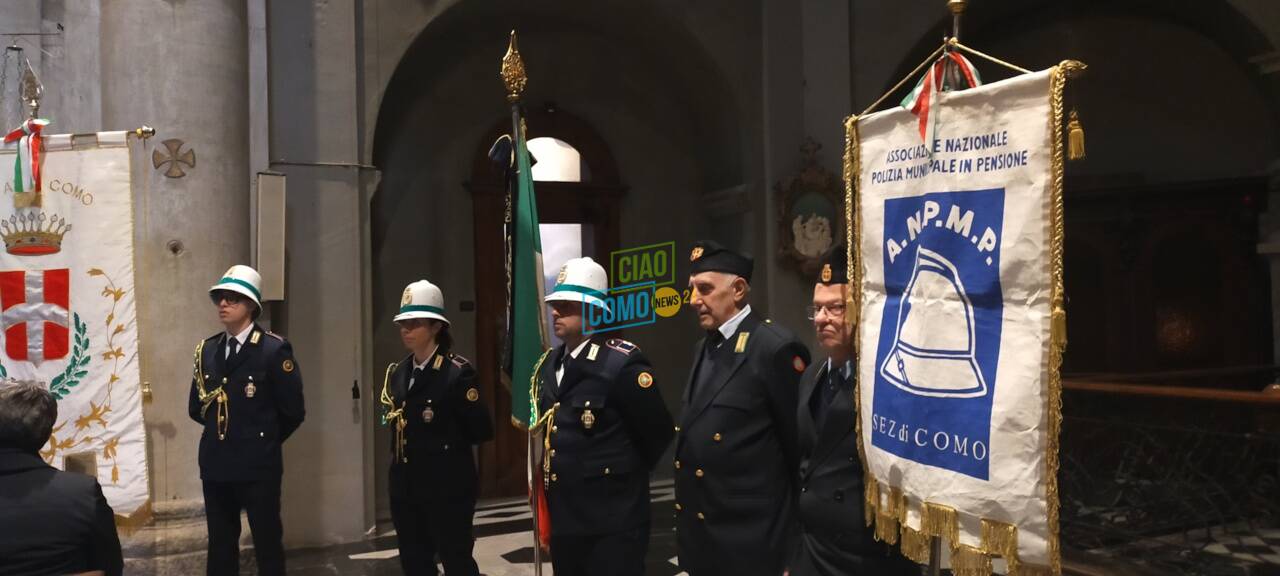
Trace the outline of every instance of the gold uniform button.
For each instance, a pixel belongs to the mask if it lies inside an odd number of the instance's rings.
[[[674,465],[674,466],[676,469],[680,469],[681,467],[681,463],[679,460],[675,460]]]
[[[677,503],[676,502],[674,506],[676,511],[678,512],[682,510],[682,508],[681,504]]]
[[[552,430],[553,433],[558,432],[558,426],[554,426],[553,425]]]
[[[704,475],[704,471],[701,469],[697,469],[695,472],[695,476],[701,479]]]
[[[697,512],[697,518],[700,520],[705,520],[705,517],[703,513],[699,512],[698,514]]]
[[[674,431],[677,433],[681,432],[680,431],[680,427],[678,426],[674,426]]]
[[[554,457],[556,454],[556,450],[554,449],[553,448],[550,452],[550,457]]]
[[[604,471],[604,474],[607,475],[611,474],[611,469],[607,467],[606,467]]]
[[[715,433],[713,436],[713,440],[716,442],[720,442],[722,439],[722,437],[720,433]]]
[[[558,478],[556,474],[554,472],[551,476],[551,481],[554,482],[558,480]]]

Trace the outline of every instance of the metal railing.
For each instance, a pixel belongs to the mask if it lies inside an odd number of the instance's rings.
[[[1164,574],[1248,575],[1268,562],[1260,554],[1276,554],[1256,545],[1266,531],[1280,528],[1280,387],[1260,392],[1122,382],[1108,379],[1067,379],[1060,461],[1061,538],[1064,548],[1078,554],[1146,568]],[[1252,553],[1256,561],[1232,555],[1236,552]]]

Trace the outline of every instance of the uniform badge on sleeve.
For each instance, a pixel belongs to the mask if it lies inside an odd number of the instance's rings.
[[[647,389],[651,387],[653,383],[653,379],[652,375],[648,372],[641,372],[638,376],[638,385],[643,389]]]
[[[295,367],[294,361],[290,359],[286,359],[282,362],[281,369],[286,373],[291,373],[294,371]]]
[[[466,399],[471,402],[475,402],[478,401],[479,395],[477,389],[473,387],[468,389],[466,393]]]

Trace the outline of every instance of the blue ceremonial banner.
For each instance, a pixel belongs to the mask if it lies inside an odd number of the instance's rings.
[[[872,445],[916,462],[947,469],[985,480],[988,476],[991,412],[999,358],[1003,301],[1000,283],[999,232],[1002,228],[1005,192],[1002,188],[961,192],[942,192],[884,200],[883,260],[886,294],[877,346],[874,402],[872,408]]]
[[[856,357],[859,450],[864,464],[866,517],[879,539],[899,544],[904,556],[927,564],[933,537],[941,537],[950,552],[946,560],[966,574],[989,573],[993,559],[1003,559],[1009,576],[1040,576],[1060,573],[1057,485],[1061,384],[1059,370],[1065,339],[1062,234],[1063,140],[1062,93],[1069,64],[970,89],[937,92],[930,97],[927,131],[914,111],[897,107],[846,121],[846,193],[850,211],[851,301]]]

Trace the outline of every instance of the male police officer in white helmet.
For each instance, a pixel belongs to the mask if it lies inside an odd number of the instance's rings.
[[[564,342],[544,355],[537,371],[539,413],[545,416],[550,449],[544,454],[546,469],[544,476],[550,520],[552,562],[556,576],[627,576],[643,574],[650,527],[649,474],[669,444],[673,433],[672,419],[661,396],[651,364],[634,343],[590,331],[601,326],[587,325],[609,308],[604,298],[609,284],[604,269],[590,258],[576,258],[563,265],[552,292],[544,298],[552,310],[555,334]]]
[[[247,513],[260,575],[283,576],[285,569],[280,510],[281,480],[283,471],[282,444],[303,422],[305,414],[301,376],[289,343],[279,336],[266,331],[254,322],[261,312],[259,273],[248,266],[235,265],[208,291],[224,329],[197,345],[189,405],[190,417],[205,427],[198,448],[208,530],[208,576],[239,575],[240,510]]]

